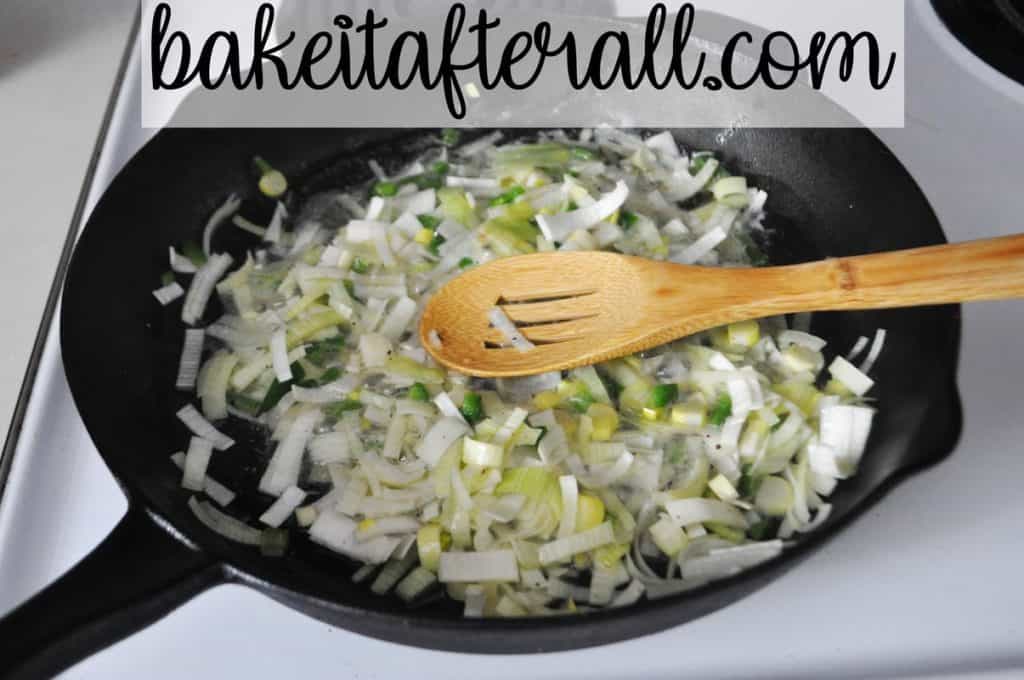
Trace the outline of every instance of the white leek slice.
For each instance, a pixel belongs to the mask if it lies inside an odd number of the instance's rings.
[[[463,441],[463,448],[462,461],[467,465],[474,465],[482,467],[500,467],[504,459],[504,448],[499,445],[480,441],[467,437]]]
[[[403,558],[390,560],[380,571],[371,586],[371,590],[374,594],[381,595],[387,594],[412,568],[415,563],[415,555],[407,554]]]
[[[610,606],[614,608],[634,605],[644,595],[645,587],[641,581],[637,580],[632,580],[628,586],[617,594],[611,601]]]
[[[764,396],[756,374],[751,370],[749,371],[741,371],[741,376],[727,380],[726,386],[730,396],[732,407],[732,413],[737,415],[746,414],[751,411],[761,409],[764,405]]]
[[[434,406],[429,403],[420,402],[409,399],[398,399],[395,403],[395,416],[416,416],[424,418],[432,418],[436,416],[437,412]]]
[[[833,406],[822,410],[820,417],[820,442],[835,451],[838,465],[847,475],[857,466],[865,450],[874,415],[874,409],[856,406]]]
[[[375,333],[366,333],[359,338],[358,348],[363,362],[368,368],[381,367],[386,365],[388,358],[393,354],[393,346],[390,340],[382,335]]]
[[[195,388],[201,362],[201,357],[205,339],[205,331],[201,329],[186,329],[176,382],[176,388],[180,390],[191,390]]]
[[[505,399],[512,401],[527,401],[540,392],[556,390],[561,381],[561,372],[556,371],[520,378],[497,378],[498,393]]]
[[[245,319],[233,316],[224,316],[206,328],[206,336],[221,340],[236,351],[259,349],[266,345],[269,341],[273,328],[269,323],[255,319]]]
[[[699,523],[694,523],[684,527],[688,538],[692,540],[703,537],[707,535],[707,531],[703,525]]]
[[[592,572],[590,587],[587,598],[587,602],[592,605],[599,606],[604,606],[610,603],[613,595],[615,586],[614,581],[614,571],[603,567],[597,564]]]
[[[585,230],[609,218],[623,206],[629,195],[629,188],[624,181],[619,180],[614,189],[589,206],[582,207],[575,211],[550,215],[538,215],[536,219],[539,226],[545,237],[552,241],[565,241],[570,234],[579,230]]]
[[[799,345],[804,347],[813,351],[821,351],[827,344],[827,340],[802,331],[792,330],[786,330],[779,333],[778,337],[779,347],[785,348],[791,345]]]
[[[201,399],[203,415],[212,421],[225,419],[228,415],[227,394],[230,378],[239,360],[238,354],[222,351],[216,354],[208,361],[201,371],[197,383],[197,396]]]
[[[437,205],[436,191],[433,189],[427,189],[411,194],[407,198],[403,197],[399,202],[404,202],[404,210],[414,215],[420,215],[432,213],[435,209]]]
[[[395,594],[404,602],[408,603],[417,599],[437,582],[437,577],[431,571],[420,566],[412,570],[395,588]]]
[[[737,528],[744,529],[748,528],[748,522],[741,512],[731,505],[718,500],[699,498],[675,500],[665,503],[665,510],[679,525],[686,526],[697,523],[714,522]]]
[[[829,367],[830,374],[852,392],[858,396],[864,396],[874,385],[874,381],[844,358],[838,355]]]
[[[736,501],[739,497],[739,493],[730,481],[724,475],[719,474],[708,482],[708,486],[721,501],[730,502]]]
[[[178,411],[176,415],[195,435],[211,441],[217,450],[225,450],[230,448],[234,445],[235,441],[218,430],[202,416],[195,407],[189,404]]]
[[[596,549],[615,542],[615,536],[611,522],[605,522],[595,528],[547,543],[541,546],[539,550],[539,559],[542,565],[549,565],[564,562],[576,554]]]
[[[484,611],[486,604],[486,595],[482,586],[478,585],[471,585],[466,587],[465,592],[464,618],[482,618],[484,615]]]
[[[689,170],[690,162],[688,158],[680,158],[676,165],[676,170],[670,178],[668,196],[674,201],[685,201],[697,194],[708,184],[719,168],[719,162],[714,158],[708,158],[697,175],[691,175]]]
[[[362,542],[378,538],[382,536],[405,535],[418,532],[420,525],[419,521],[414,518],[405,516],[396,516],[377,519],[370,519],[360,523],[357,527],[356,537],[358,541]]]
[[[455,404],[453,400],[449,394],[445,392],[441,392],[435,397],[433,401],[442,415],[449,418],[453,418],[461,421],[468,426],[468,422],[465,419],[460,410]]]
[[[390,420],[381,453],[384,458],[391,459],[397,459],[401,455],[403,443],[407,432],[407,418],[402,415],[397,414]]]
[[[776,557],[782,552],[782,543],[779,539],[771,541],[761,542],[736,547],[713,550],[709,555],[687,559],[681,566],[683,578],[687,580],[710,580],[727,577]]]
[[[416,447],[416,456],[430,467],[436,466],[448,449],[461,437],[471,432],[468,426],[463,420],[447,417],[437,421],[431,428]]]
[[[285,490],[283,494],[260,516],[259,521],[266,525],[275,528],[280,527],[288,518],[304,501],[307,495],[304,491],[294,486]]]
[[[406,488],[421,480],[427,471],[423,461],[411,461],[399,463],[392,463],[382,459],[371,451],[362,453],[361,462],[364,473],[373,474],[380,483],[395,488]]]
[[[510,522],[516,519],[523,510],[528,499],[525,495],[519,494],[504,494],[488,507],[481,509],[482,514],[497,522]]]
[[[305,410],[298,415],[285,437],[278,445],[260,481],[259,490],[273,496],[280,496],[290,487],[295,486],[298,482],[304,451],[313,433],[323,416],[320,410]]]
[[[519,580],[518,564],[513,550],[500,550],[497,551],[456,553],[452,552],[445,552],[441,554],[439,566],[439,581],[443,583],[469,583],[514,582]]]
[[[294,397],[297,403],[328,404],[343,400],[352,390],[346,388],[344,381],[339,380],[317,388],[306,388],[296,385],[291,386],[291,393]]]
[[[823,504],[819,506],[813,519],[798,529],[799,533],[809,533],[819,528],[827,521],[831,514],[833,506],[829,504]]]
[[[204,480],[203,491],[206,495],[222,507],[230,504],[236,496],[235,493],[222,484],[211,478],[207,475]],[[180,469],[184,471],[186,455],[184,452],[177,452],[171,456],[171,461]]]
[[[375,196],[371,198],[363,217],[367,220],[374,221],[380,218],[388,204],[388,201],[384,198],[379,196]],[[382,172],[378,172],[378,177],[384,179],[385,177]]]
[[[731,176],[720,179],[711,186],[711,190],[716,200],[720,201],[734,195],[741,195],[745,196],[747,193],[747,181],[745,177],[739,176]]]
[[[417,306],[415,302],[407,297],[402,297],[395,302],[379,327],[377,332],[392,342],[398,342],[406,332],[417,312]]]
[[[192,274],[196,273],[198,269],[194,263],[189,258],[180,255],[172,245],[169,249],[169,263],[172,271],[181,274]]]
[[[522,352],[532,349],[536,346],[523,336],[512,321],[508,317],[500,308],[495,307],[489,311],[488,316],[491,325],[502,334],[509,345]]]
[[[677,144],[671,132],[666,130],[650,137],[645,140],[645,145],[653,150],[660,152],[668,158],[674,160],[680,158],[680,152]]]
[[[680,253],[672,258],[672,260],[681,264],[693,265],[710,253],[727,239],[728,235],[721,227],[716,227],[705,234],[699,239]]]
[[[878,329],[875,335],[868,355],[859,368],[862,373],[867,374],[871,372],[884,347],[887,334],[886,329]]]
[[[357,522],[330,509],[321,511],[310,530],[310,538],[316,543],[345,556],[370,564],[384,564],[401,542],[401,538],[391,537],[383,537],[361,542],[356,538]]]
[[[502,189],[498,180],[493,178],[479,177],[470,177],[448,176],[446,179],[446,187],[462,188],[479,193],[485,193],[498,192]]]
[[[524,424],[529,414],[525,409],[516,407],[509,415],[505,422],[494,436],[493,443],[504,446],[508,445],[512,441],[515,434]]]
[[[211,243],[213,235],[218,228],[230,217],[238,210],[242,202],[241,198],[232,193],[226,200],[211,216],[208,220],[204,228],[202,245],[204,253],[209,257],[211,254]]]
[[[203,315],[210,297],[217,283],[226,273],[233,263],[232,258],[227,254],[218,254],[210,257],[205,265],[198,270],[192,281],[183,306],[181,319],[188,325],[194,325]]]
[[[388,240],[388,231],[382,230],[374,234],[373,241],[378,257],[384,267],[389,268],[395,267],[397,263],[394,256]]]
[[[374,243],[375,235],[381,233],[386,233],[390,225],[385,222],[370,220],[353,220],[348,223],[345,232],[345,237],[348,242],[354,244]]]
[[[576,521],[578,501],[578,486],[576,478],[570,475],[566,475],[559,478],[559,484],[561,493],[562,507],[562,512],[557,536],[560,539],[566,538],[576,532]]]
[[[847,360],[851,362],[855,361],[868,347],[870,340],[866,337],[860,336],[846,356]]]
[[[153,295],[161,305],[165,307],[184,296],[185,292],[183,288],[176,281],[153,291]]]
[[[650,527],[649,531],[654,542],[661,551],[669,557],[675,557],[685,548],[689,540],[683,530],[670,517],[662,517]]]
[[[284,220],[288,216],[288,212],[284,204],[279,201],[276,205],[271,220],[263,237],[263,240],[268,243],[278,243],[282,240]]]
[[[292,380],[292,373],[288,357],[288,353],[286,335],[286,331],[282,328],[275,332],[272,336],[270,342],[270,347],[272,363],[277,380],[282,383],[287,382]]]
[[[762,480],[756,496],[755,503],[758,510],[764,514],[774,517],[783,517],[792,507],[794,498],[792,485],[785,479],[777,476],[769,476]]]
[[[188,505],[198,519],[205,525],[213,531],[230,540],[243,544],[256,546],[260,544],[261,536],[260,531],[220,511],[208,503],[200,501],[194,496],[188,500]]]
[[[690,231],[682,221],[677,218],[673,218],[662,227],[662,233],[671,239],[681,239],[689,235]]]
[[[186,455],[181,486],[186,489],[197,492],[204,490],[207,470],[213,451],[213,443],[200,437],[192,437]]]

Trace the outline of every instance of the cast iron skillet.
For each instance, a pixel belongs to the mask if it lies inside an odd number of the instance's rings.
[[[444,600],[414,609],[349,582],[353,565],[299,537],[285,558],[262,558],[255,549],[232,544],[209,531],[194,518],[169,455],[184,446],[188,434],[173,414],[189,398],[172,388],[183,334],[179,303],[163,311],[150,296],[167,267],[167,246],[195,238],[206,218],[232,191],[255,198],[248,162],[257,151],[288,173],[302,195],[366,180],[368,156],[395,164],[422,145],[423,132],[373,130],[176,130],[160,132],[123,170],[96,208],[80,241],[66,281],[62,311],[62,354],[72,394],[94,443],[127,495],[130,510],[110,536],[74,569],[0,622],[0,676],[46,676],[148,625],[202,591],[226,582],[243,583],[322,621],[369,636],[427,648],[482,653],[528,653],[574,649],[641,636],[695,619],[744,597],[790,569],[868,507],[900,478],[950,454],[961,429],[961,411],[955,383],[960,328],[959,306],[817,316],[814,330],[830,339],[830,349],[845,353],[858,337],[887,327],[890,336],[878,368],[875,396],[882,406],[860,473],[836,489],[830,521],[772,563],[690,593],[620,610],[574,617],[527,620],[462,620],[460,606]],[[723,136],[716,130],[679,130],[676,137],[688,148],[715,148],[731,166],[769,191],[770,256],[778,263],[944,243],[943,233],[924,196],[896,158],[867,130],[745,130]],[[233,512],[255,518],[271,501],[255,491],[263,462],[260,435],[234,424],[227,429],[240,440],[233,450],[215,455],[212,474],[243,494]],[[253,242],[229,226],[214,248],[239,253]],[[220,312],[211,304],[207,321]]]

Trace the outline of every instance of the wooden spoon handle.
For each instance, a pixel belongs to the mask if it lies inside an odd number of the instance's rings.
[[[1008,237],[878,254],[832,259],[814,263],[770,269],[786,302],[776,298],[775,302],[795,311],[858,310],[1019,298],[1024,298],[1024,234]]]

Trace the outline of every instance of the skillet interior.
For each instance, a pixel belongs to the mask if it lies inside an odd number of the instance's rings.
[[[150,296],[167,266],[167,246],[197,237],[208,215],[233,191],[257,201],[247,164],[255,153],[262,154],[295,179],[303,194],[368,180],[367,158],[396,164],[423,144],[424,133],[390,130],[164,130],[122,171],[91,217],[69,270],[62,312],[62,348],[67,375],[78,408],[99,451],[131,496],[227,565],[231,574],[310,614],[369,635],[417,645],[473,652],[551,651],[628,638],[689,620],[735,601],[788,569],[824,538],[858,514],[900,474],[938,460],[950,452],[960,429],[960,411],[954,383],[959,339],[959,307],[817,315],[814,330],[829,339],[831,352],[846,352],[857,338],[887,327],[890,337],[876,371],[879,385],[873,395],[883,404],[860,473],[833,494],[834,513],[821,532],[802,539],[778,561],[692,593],[613,612],[564,619],[465,621],[455,603],[441,602],[410,610],[393,598],[376,597],[348,580],[353,565],[301,538],[285,559],[262,559],[256,551],[229,543],[200,526],[187,507],[178,472],[167,457],[187,444],[187,432],[173,414],[187,399],[172,388],[183,335],[179,303],[163,311]],[[942,243],[943,232],[923,195],[895,157],[867,130],[741,129],[725,135],[716,130],[679,130],[676,137],[689,149],[715,149],[734,170],[768,191],[769,257],[778,264]],[[254,491],[264,462],[262,435],[236,423],[227,429],[240,440],[235,449],[215,455],[211,474],[242,493],[234,508],[238,516],[256,517],[271,501]],[[214,247],[238,255],[256,242],[228,226]],[[208,321],[220,312],[212,303]]]

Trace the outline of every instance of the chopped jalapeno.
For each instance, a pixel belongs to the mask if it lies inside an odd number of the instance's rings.
[[[732,415],[732,404],[731,397],[727,394],[723,394],[718,399],[712,408],[710,412],[708,420],[714,425],[719,426],[723,425],[728,418]]]
[[[416,217],[423,227],[431,230],[435,230],[440,225],[441,221],[439,218],[431,215],[424,214]]]
[[[572,152],[572,156],[576,159],[586,161],[594,160],[595,156],[594,152],[590,150],[583,147],[573,147]]]
[[[351,267],[352,271],[358,274],[362,275],[368,273],[370,266],[364,259],[360,257],[356,257],[353,261]]]
[[[479,394],[471,392],[467,392],[464,398],[460,411],[467,421],[471,424],[475,424],[484,418],[482,399]]]
[[[430,398],[428,390],[424,384],[417,382],[409,389],[408,396],[411,400],[422,402],[428,402]]]
[[[525,189],[520,186],[515,186],[502,194],[492,199],[489,204],[492,207],[511,204],[517,198],[525,193]]]
[[[398,186],[396,183],[388,181],[383,181],[377,183],[374,187],[374,194],[381,197],[392,197],[396,195],[398,191]]]
[[[438,234],[435,234],[428,247],[428,249],[431,253],[435,255],[439,255],[440,247],[447,241],[444,237]]]
[[[652,389],[648,399],[648,406],[655,408],[663,408],[675,401],[678,397],[679,392],[678,385],[674,384],[661,384],[656,386]]]

